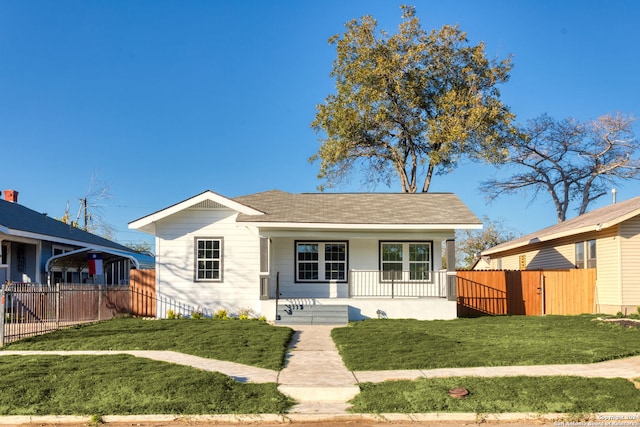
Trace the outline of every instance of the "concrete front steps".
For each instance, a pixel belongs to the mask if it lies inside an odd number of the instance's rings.
[[[345,325],[349,322],[348,305],[325,305],[307,304],[291,301],[286,301],[278,304],[277,313],[276,324],[289,325]]]

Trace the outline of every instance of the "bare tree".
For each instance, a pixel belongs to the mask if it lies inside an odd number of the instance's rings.
[[[484,215],[483,220],[484,226],[482,230],[456,230],[456,258],[459,264],[455,267],[466,268],[471,268],[479,252],[518,237],[518,233],[506,227],[502,220],[492,220]]]
[[[617,183],[624,180],[640,178],[640,161],[635,157],[638,146],[632,128],[636,118],[618,113],[617,115],[605,115],[591,121],[582,123],[570,118],[558,121],[546,115],[531,120],[522,130],[526,138],[509,140],[509,154],[506,165],[517,167],[519,171],[505,179],[494,179],[483,182],[481,188],[491,200],[502,194],[516,193],[520,191],[533,190],[531,201],[535,200],[540,192],[546,192],[551,196],[556,209],[558,222],[566,221],[568,208],[572,205],[576,205],[578,214],[584,214],[592,202],[605,195]]]
[[[61,221],[89,232],[100,235],[106,238],[112,239],[114,234],[112,226],[103,218],[102,211],[104,206],[104,202],[112,197],[111,195],[110,188],[108,184],[97,179],[97,175],[94,173],[91,178],[90,184],[87,192],[79,199],[79,205],[77,214],[75,219],[71,218],[69,201],[64,214],[60,219]]]

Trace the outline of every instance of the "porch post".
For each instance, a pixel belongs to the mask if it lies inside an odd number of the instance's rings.
[[[337,298],[338,296],[338,285],[336,280],[330,280],[329,285],[329,298]]]
[[[455,240],[450,239],[446,241],[447,268],[446,281],[447,279],[447,297],[449,301],[457,301],[456,288],[456,279],[455,268],[456,264],[455,249]]]

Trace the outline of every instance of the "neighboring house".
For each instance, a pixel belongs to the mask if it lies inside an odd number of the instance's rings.
[[[128,283],[130,268],[154,268],[152,257],[136,253],[124,246],[74,227],[18,204],[18,192],[11,190],[4,190],[5,199],[0,201],[0,286],[6,282],[27,282],[45,284],[54,284],[58,282],[108,284]],[[89,256],[101,260],[93,265],[101,266],[95,274],[89,274]]]
[[[482,251],[480,260],[473,269],[521,270],[596,268],[596,311],[605,313],[628,312],[635,312],[640,304],[640,196],[626,201],[612,204],[555,225]]]
[[[294,311],[309,313],[324,306],[339,306],[346,308],[350,320],[374,317],[437,319],[456,317],[455,278],[452,293],[448,287],[447,272],[442,270],[442,246],[446,242],[452,255],[455,229],[482,228],[481,222],[455,195],[446,193],[392,194],[371,193],[345,194],[326,193],[294,194],[274,190],[230,199],[209,190],[130,223],[129,227],[156,236],[156,291],[159,297],[166,297],[214,310],[225,309],[234,314],[243,309],[250,309],[270,319],[276,318],[276,299],[280,305],[280,310],[290,314]],[[456,265],[452,258],[448,265]]]

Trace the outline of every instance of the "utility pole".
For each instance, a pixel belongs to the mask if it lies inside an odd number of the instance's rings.
[[[89,217],[88,213],[87,202],[87,198],[85,197],[81,199],[81,203],[83,211],[84,223],[83,230],[86,231],[88,230],[88,217]]]

